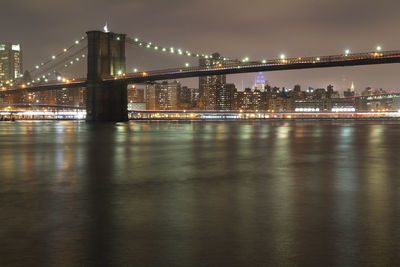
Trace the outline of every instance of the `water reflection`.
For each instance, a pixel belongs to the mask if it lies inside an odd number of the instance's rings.
[[[290,123],[242,122],[149,122],[114,124],[91,124],[72,122],[5,122],[0,124],[0,208],[0,265],[23,266],[40,265],[91,266],[95,265],[114,266],[132,265],[149,266],[198,266],[359,265],[399,265],[399,211],[400,195],[397,189],[400,185],[399,148],[400,125],[396,123],[374,122],[294,122]]]

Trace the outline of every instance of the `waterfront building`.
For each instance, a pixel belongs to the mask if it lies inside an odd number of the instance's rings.
[[[144,88],[137,88],[137,86],[135,85],[130,85],[129,87],[128,85],[127,93],[128,103],[131,103],[136,102],[141,103],[145,102]]]
[[[157,104],[158,104],[160,110],[177,110],[179,106],[179,94],[181,87],[181,85],[179,81],[167,82],[169,81],[163,81],[160,86]]]
[[[155,110],[159,109],[158,101],[158,97],[160,88],[160,84],[158,83],[149,83],[147,84],[146,85],[146,106],[148,110]]]

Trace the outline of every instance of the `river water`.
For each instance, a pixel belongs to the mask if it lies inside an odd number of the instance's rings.
[[[0,122],[0,266],[357,266],[399,266],[400,260],[400,122],[313,121],[305,122],[133,122],[117,124],[87,124],[83,122],[25,122]]]

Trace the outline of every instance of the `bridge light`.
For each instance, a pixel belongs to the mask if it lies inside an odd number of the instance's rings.
[[[116,39],[119,41],[120,39],[119,35]]]
[[[348,49],[345,50],[345,55],[348,56],[346,55],[350,54],[350,50]]]
[[[265,58],[263,61],[262,59],[262,63],[265,64],[266,62]]]
[[[76,39],[75,44],[79,44],[79,41],[77,40]]]
[[[188,67],[190,66],[189,63],[185,63],[185,66]]]
[[[154,49],[157,50],[158,50],[158,46],[155,46]]]
[[[139,69],[135,68],[133,70],[135,73],[139,71],[137,70]]]
[[[134,41],[137,42],[140,40],[137,38],[135,38]]]
[[[316,60],[319,61],[320,61],[320,57],[317,57]]]
[[[162,51],[165,52],[166,50],[166,48],[162,48]]]
[[[52,58],[53,60],[57,57],[53,55]]]
[[[382,49],[382,47],[381,46],[377,46],[376,49],[377,51],[381,51]]]
[[[67,49],[65,48],[64,47],[63,52],[67,52]]]
[[[280,57],[280,59],[284,60],[286,58],[285,54],[281,54]]]
[[[34,67],[37,69],[39,69],[39,66],[37,65]]]

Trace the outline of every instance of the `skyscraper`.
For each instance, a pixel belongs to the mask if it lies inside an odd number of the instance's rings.
[[[259,90],[260,92],[264,92],[266,84],[265,78],[262,72],[259,72],[257,76],[256,75],[255,83],[253,88],[253,92],[255,90]]]
[[[199,77],[199,90],[200,106],[198,107],[208,110],[222,109],[222,108],[226,102],[226,97],[228,93],[225,91],[226,79],[226,75],[215,75],[213,76],[209,76]],[[199,66],[204,68],[208,68],[217,66],[222,63],[222,59],[218,53],[214,53],[211,58],[203,58],[199,59]]]
[[[15,44],[8,43],[4,44],[0,44],[0,81],[4,81],[13,80],[20,77],[23,73],[22,62],[22,57],[21,48],[20,44]]]

